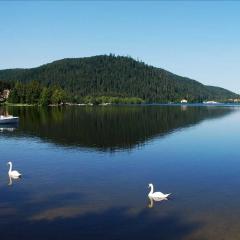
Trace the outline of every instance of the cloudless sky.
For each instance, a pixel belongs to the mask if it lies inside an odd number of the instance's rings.
[[[120,55],[129,55],[152,65],[166,69],[180,75],[195,79],[205,84],[221,86],[240,93],[240,2],[234,1],[197,1],[169,1],[107,1],[103,2],[99,1],[49,1],[0,1],[0,69],[24,67],[33,67],[59,59],[69,57],[80,57],[113,53]]]

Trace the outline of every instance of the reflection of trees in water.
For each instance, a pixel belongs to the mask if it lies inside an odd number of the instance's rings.
[[[58,144],[69,145],[76,145],[84,147],[92,147],[101,150],[129,149],[155,137],[167,134],[177,129],[187,127],[191,125],[196,124],[205,119],[217,118],[230,113],[233,109],[226,108],[190,107],[186,109],[181,109],[181,107],[155,106],[112,106],[110,107],[78,107],[50,108],[46,109],[42,108],[13,108],[15,114],[20,116],[20,127],[16,134],[25,134],[39,137]]]

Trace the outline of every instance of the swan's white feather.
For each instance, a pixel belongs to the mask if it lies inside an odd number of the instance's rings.
[[[153,184],[149,184],[149,186],[151,189],[151,190],[148,196],[151,198],[161,200],[161,199],[165,199],[171,195],[172,194],[165,194],[161,192],[154,192],[154,189]]]
[[[161,199],[166,198],[170,195],[168,194],[164,194],[161,192],[155,192],[152,194],[151,195],[152,198],[157,198]]]
[[[17,172],[19,171],[14,170],[10,172],[9,171],[9,175],[13,178],[19,178],[21,175],[21,173]]]

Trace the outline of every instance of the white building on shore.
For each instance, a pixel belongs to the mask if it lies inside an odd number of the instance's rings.
[[[185,99],[182,99],[181,102],[181,104],[187,104],[189,102]]]

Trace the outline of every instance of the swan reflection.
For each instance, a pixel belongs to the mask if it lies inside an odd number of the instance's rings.
[[[9,175],[9,181],[8,186],[12,186],[13,182],[11,177]]]
[[[9,179],[8,186],[12,186],[15,181],[20,181],[21,178],[17,178],[11,177],[9,175]]]
[[[158,202],[167,201],[169,200],[166,198],[151,197],[147,197],[149,198],[149,201],[148,208],[153,208],[154,204],[154,202]]]

